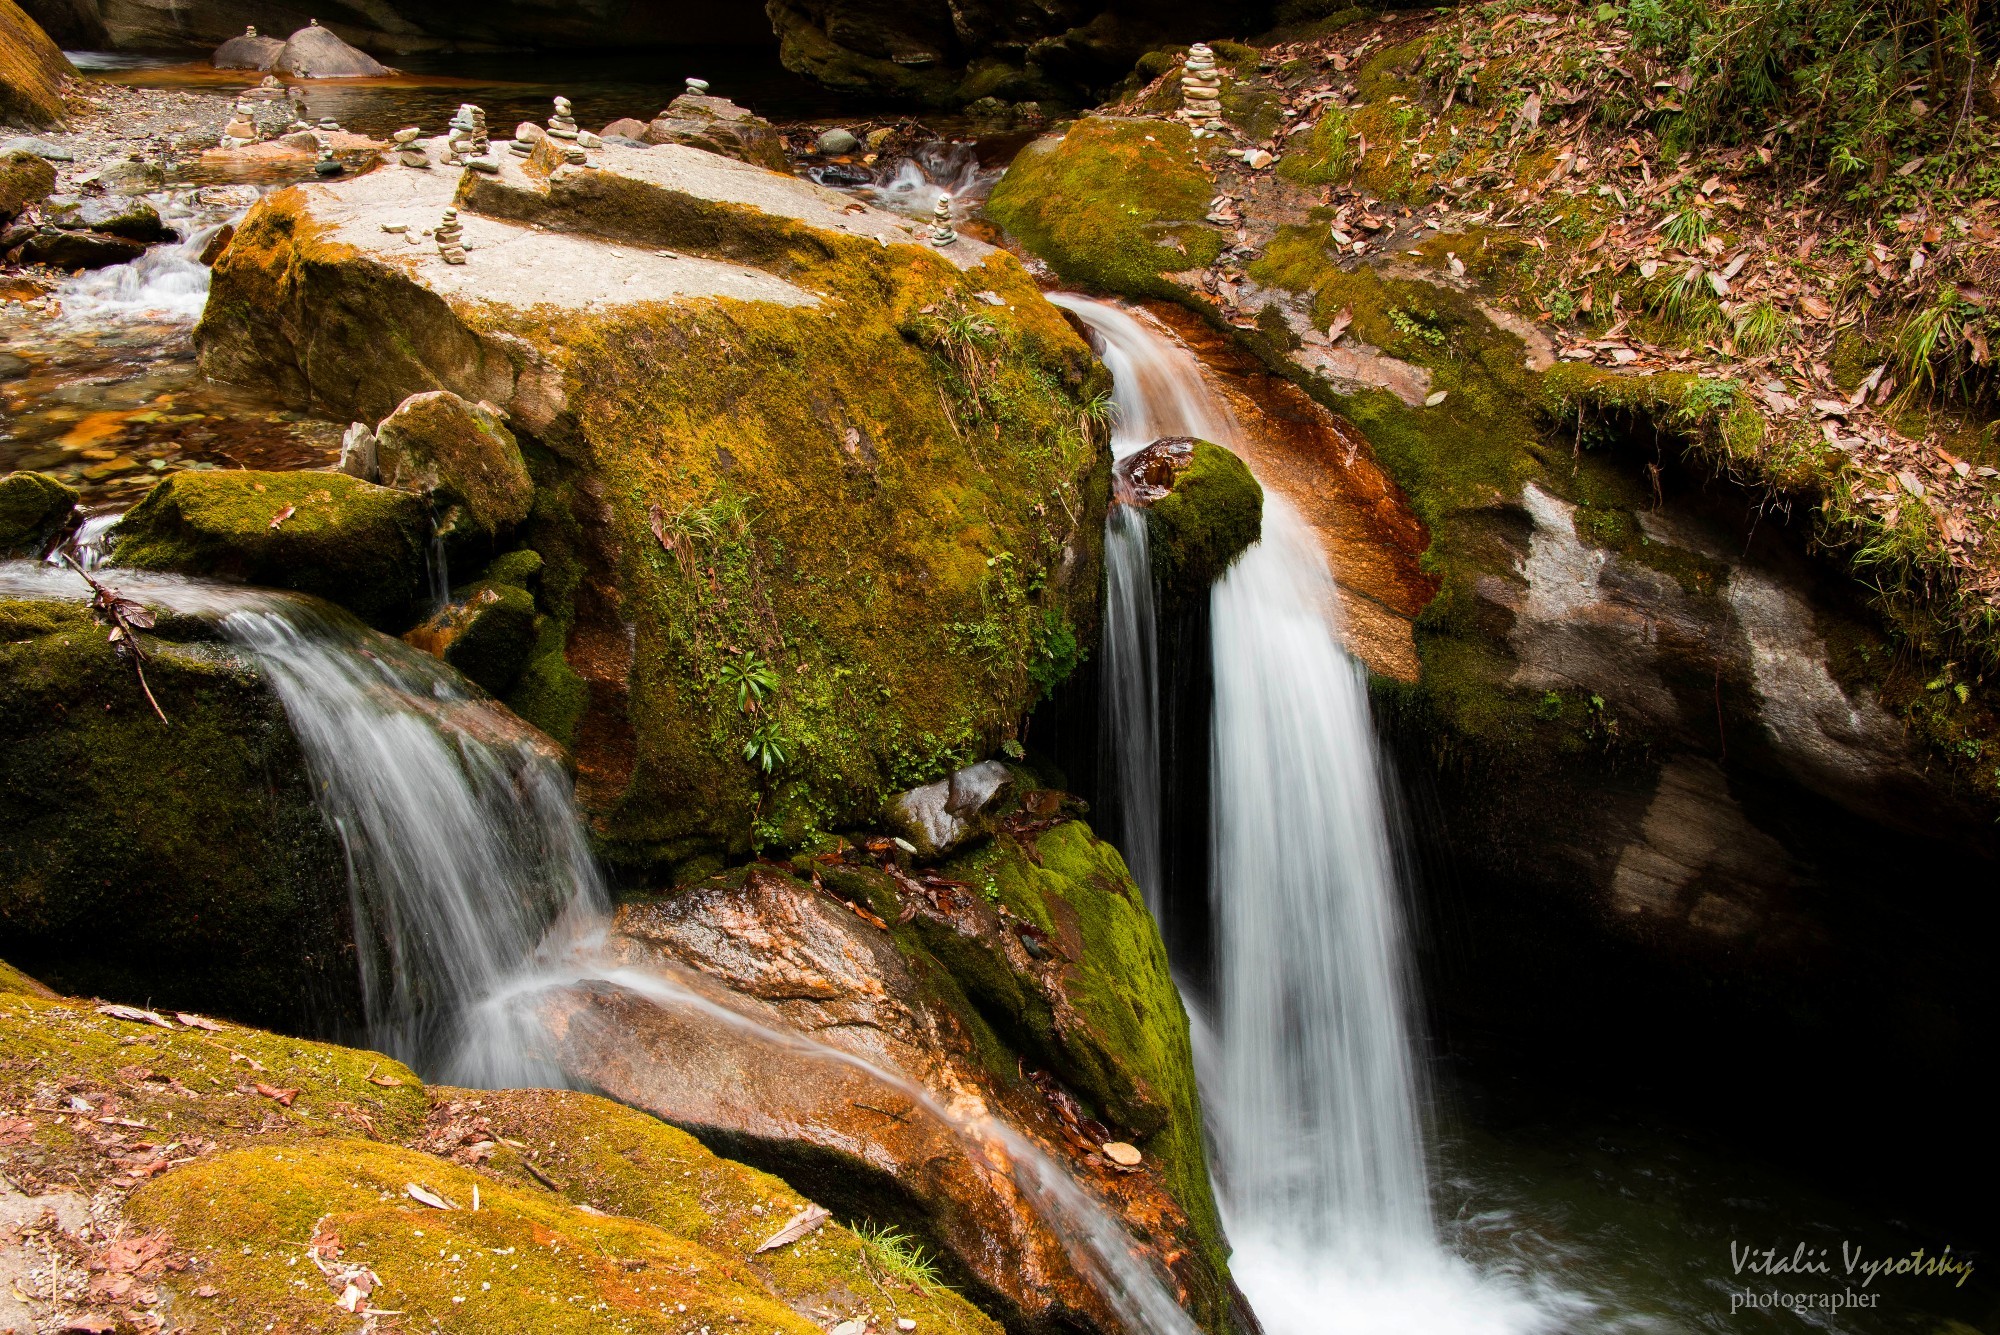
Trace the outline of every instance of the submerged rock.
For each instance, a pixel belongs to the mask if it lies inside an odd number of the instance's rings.
[[[516,439],[494,412],[448,391],[433,391],[409,396],[375,429],[375,463],[383,485],[424,494],[432,500],[438,533],[453,544],[480,544],[488,548],[526,519],[533,499],[533,486]]]
[[[0,476],[0,557],[19,556],[39,556],[67,526],[79,498],[79,491],[43,473],[21,471]]]
[[[1263,490],[1244,462],[1226,448],[1190,438],[1163,438],[1119,462],[1118,470],[1125,497],[1146,509],[1149,551],[1155,583],[1164,602],[1178,604],[1202,597],[1238,556],[1261,537]]]
[[[307,27],[294,32],[286,41],[269,66],[274,71],[306,79],[363,77],[379,77],[392,71],[364,52],[350,45],[330,30],[318,25],[316,20]]]
[[[355,965],[348,940],[346,870],[338,842],[322,817],[282,707],[253,666],[192,618],[163,616],[157,633],[143,634],[145,684],[169,721],[158,719],[131,664],[118,656],[88,609],[70,602],[0,601],[0,932],[14,961],[64,989],[193,1008],[294,1026],[337,1019],[356,1008]]]
[[[119,524],[111,554],[112,565],[211,576],[315,594],[346,607],[374,625],[396,628],[406,625],[424,581],[431,522],[422,498],[334,472],[189,471],[173,474],[156,486]]]
[[[576,744],[581,797],[620,860],[658,865],[765,842],[805,842],[833,825],[874,819],[885,797],[990,753],[1092,638],[1109,459],[1081,427],[1081,408],[1104,372],[1015,260],[967,236],[942,252],[924,244],[917,224],[808,182],[681,144],[589,150],[590,167],[574,167],[544,138],[526,158],[502,152],[490,176],[391,171],[266,195],[220,258],[197,340],[205,370],[346,420],[378,421],[410,395],[440,390],[496,405],[538,471],[535,509],[521,536],[550,563],[539,606],[562,644],[539,645],[516,690],[536,684],[536,719]],[[382,226],[427,226],[455,206],[466,263],[454,264]],[[992,334],[970,365],[955,361],[943,312],[967,311]]]
[[[606,128],[605,134],[628,134],[650,144],[678,143],[765,166],[777,171],[789,171],[783,144],[771,123],[723,97],[685,93],[676,97],[650,124],[640,127],[635,135],[629,127],[637,122],[617,122]]]

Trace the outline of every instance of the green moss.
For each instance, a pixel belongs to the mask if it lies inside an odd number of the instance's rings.
[[[533,485],[516,439],[495,414],[448,391],[432,391],[407,398],[376,430],[382,482],[399,489],[425,493],[437,511],[436,530],[454,552],[487,551],[528,517],[533,498]]]
[[[762,842],[808,844],[822,831],[873,817],[884,796],[992,752],[1073,655],[1063,648],[1094,637],[1101,520],[1108,493],[1108,456],[1086,430],[1082,407],[1101,384],[1101,368],[1020,267],[1004,257],[964,274],[926,249],[853,246],[809,273],[831,310],[724,302],[571,329],[580,434],[608,507],[608,530],[587,539],[614,548],[623,619],[637,629],[628,688],[635,754],[630,784],[601,826],[624,858],[673,861]],[[753,713],[724,682],[725,673],[754,655],[777,679]],[[561,706],[562,672],[544,651],[529,662],[537,713]],[[744,759],[755,735],[775,739],[785,759],[766,771]],[[994,308],[972,300],[984,288],[1009,304]]]
[[[134,1220],[169,1232],[194,1254],[193,1274],[221,1291],[203,1307],[208,1319],[240,1328],[320,1328],[331,1319],[333,1297],[310,1257],[366,1267],[381,1279],[372,1301],[423,1329],[466,1332],[533,1331],[556,1335],[613,1330],[672,1332],[742,1323],[784,1335],[814,1335],[821,1327],[770,1296],[741,1259],[718,1254],[638,1220],[591,1215],[546,1192],[512,1187],[416,1151],[347,1138],[236,1150],[185,1167],[138,1191],[127,1206]],[[413,1182],[460,1208],[430,1209],[407,1194]]]
[[[746,1257],[745,1268],[795,1311],[822,1308],[845,1315],[881,1302],[884,1262],[879,1253],[848,1229],[831,1223],[802,1243],[756,1256],[753,1251],[809,1202],[775,1177],[715,1156],[692,1136],[647,1115],[590,1095],[563,1091],[525,1090],[500,1092],[438,1091],[438,1097],[465,1104],[465,1112],[485,1117],[500,1140],[487,1171],[533,1194],[556,1188],[565,1199],[646,1223],[727,1257]],[[897,1315],[918,1321],[918,1329],[998,1335],[995,1324],[962,1298],[938,1284],[919,1284],[897,1289],[893,1299]],[[523,1154],[531,1154],[539,1179],[529,1173]]]
[[[1337,109],[1328,109],[1314,126],[1301,137],[1294,138],[1274,169],[1285,178],[1307,186],[1344,183],[1352,173],[1357,158],[1355,138],[1350,131],[1347,113]]]
[[[0,556],[36,554],[60,529],[74,509],[80,493],[54,478],[36,472],[12,472],[0,478]]]
[[[1148,542],[1156,585],[1167,602],[1180,602],[1201,597],[1237,557],[1261,536],[1263,490],[1246,465],[1226,448],[1201,441],[1195,444],[1191,463],[1176,479],[1172,492],[1147,508]]]
[[[1174,297],[1179,293],[1161,274],[1205,267],[1221,255],[1223,234],[1202,223],[1215,186],[1185,125],[1094,116],[1078,121],[1059,140],[1039,140],[1019,154],[988,200],[987,214],[1055,268],[1066,281],[1100,292]]]
[[[118,659],[87,610],[67,603],[0,603],[0,867],[0,930],[15,961],[64,990],[217,1010],[290,1026],[336,1019],[354,1009],[354,967],[347,938],[347,874],[338,844],[324,821],[282,707],[249,664],[219,643],[142,636],[147,681],[168,721],[155,717],[131,664]],[[177,634],[198,632],[182,618],[171,624]]]
[[[398,629],[407,624],[424,581],[430,522],[421,498],[333,472],[186,471],[163,479],[119,524],[112,565],[206,575],[314,594],[348,607],[373,625]]]
[[[1013,915],[1040,930],[1064,962],[1059,973],[1064,1004],[1056,1005],[1028,978],[1015,974],[993,943],[975,941],[943,928],[922,933],[923,944],[950,970],[973,1002],[1002,1025],[1003,1035],[1045,1062],[1107,1119],[1130,1132],[1142,1149],[1159,1163],[1163,1181],[1189,1219],[1214,1275],[1226,1275],[1226,1249],[1209,1184],[1187,1022],[1157,928],[1115,847],[1094,837],[1087,824],[1072,820],[1055,825],[1024,845],[1008,836],[947,863],[945,876],[985,889]]]
[[[0,988],[0,1103],[13,1108],[41,1101],[34,1092],[52,1082],[67,1082],[96,1106],[108,1092],[116,1095],[123,1115],[152,1125],[187,1143],[210,1138],[225,1146],[247,1140],[362,1134],[397,1140],[415,1135],[424,1120],[426,1101],[421,1082],[401,1064],[381,1054],[226,1025],[211,1030],[170,1023],[168,1029],[102,1014],[89,1004]],[[52,1153],[65,1148],[59,1127],[40,1130]],[[287,1102],[258,1093],[257,1083],[293,1093]],[[115,1165],[92,1161],[87,1172],[115,1172]]]

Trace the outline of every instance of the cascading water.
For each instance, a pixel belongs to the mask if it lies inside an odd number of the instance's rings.
[[[436,1080],[474,1086],[562,1085],[566,1074],[550,1057],[537,1001],[553,989],[604,982],[661,1006],[692,1010],[807,1060],[852,1068],[916,1101],[983,1161],[1004,1168],[1132,1335],[1197,1335],[1160,1275],[1141,1257],[1116,1219],[1031,1140],[987,1115],[960,1115],[905,1076],[799,1034],[773,1029],[703,996],[667,973],[622,966],[602,950],[610,902],[558,753],[539,735],[476,696],[443,664],[306,598],[124,571],[116,584],[123,595],[208,618],[255,662],[280,698],[320,792],[322,807],[347,849],[370,1040]],[[0,563],[0,597],[77,598],[85,588],[66,568],[17,561]]]
[[[1438,1243],[1431,1220],[1416,1068],[1408,1025],[1408,979],[1399,888],[1361,668],[1340,649],[1336,591],[1316,540],[1283,498],[1266,490],[1263,536],[1218,583],[1212,595],[1214,682],[1211,890],[1218,971],[1213,1013],[1195,1025],[1217,1182],[1234,1251],[1233,1270],[1271,1335],[1335,1332],[1520,1332],[1548,1326],[1544,1310],[1502,1282],[1485,1278]],[[1233,417],[1209,395],[1193,357],[1129,311],[1079,297],[1056,296],[1096,333],[1121,414],[1114,449],[1126,453],[1164,435],[1193,435],[1227,445],[1239,441]],[[1153,686],[1113,647],[1152,633],[1149,602],[1121,593],[1114,581],[1107,598],[1106,629],[1106,710],[1122,808],[1150,810],[1152,827],[1126,821],[1132,862],[1157,866],[1157,848],[1158,796],[1126,795],[1160,753],[1156,718],[1131,700]]]

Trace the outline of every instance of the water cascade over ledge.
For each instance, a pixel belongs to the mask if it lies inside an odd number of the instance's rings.
[[[1439,1244],[1431,1216],[1419,1074],[1410,1036],[1411,989],[1401,887],[1361,666],[1340,647],[1336,588],[1314,535],[1280,495],[1265,491],[1263,535],[1213,588],[1214,725],[1211,763],[1213,916],[1217,993],[1196,1034],[1214,1173],[1234,1251],[1232,1269],[1271,1335],[1335,1332],[1523,1332],[1554,1327],[1553,1298],[1531,1300],[1511,1283],[1489,1278]],[[1116,546],[1144,522],[1118,523],[1118,506],[1106,537],[1105,742],[1130,863],[1158,870],[1160,744],[1153,657],[1126,646],[1153,636],[1151,601],[1120,590]],[[1063,294],[1054,298],[1090,326],[1117,387],[1114,450],[1124,455],[1161,436],[1194,436],[1238,448],[1240,434],[1230,412],[1209,394],[1193,356],[1140,316],[1104,303]]]
[[[544,738],[474,693],[445,665],[310,598],[121,570],[114,580],[121,595],[212,620],[224,637],[254,660],[285,709],[347,856],[370,1042],[411,1063],[431,1081],[490,1088],[566,1084],[544,1030],[541,1000],[560,989],[599,984],[721,1026],[803,1062],[853,1071],[912,1100],[990,1170],[1007,1175],[1121,1324],[1134,1335],[1194,1335],[1195,1327],[1115,1217],[1036,1143],[986,1112],[959,1112],[901,1073],[738,1013],[665,968],[633,969],[603,949],[611,900],[574,805],[560,753]],[[88,594],[82,580],[58,566],[0,561],[0,597],[79,600]]]

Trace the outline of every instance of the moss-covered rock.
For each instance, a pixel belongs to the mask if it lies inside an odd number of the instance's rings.
[[[1231,563],[1261,536],[1263,490],[1245,463],[1226,448],[1205,442],[1171,437],[1121,461],[1120,470],[1134,484],[1133,493],[1146,508],[1148,545],[1155,583],[1165,604],[1178,605],[1203,597]]]
[[[1221,233],[1201,223],[1216,188],[1187,127],[1171,122],[1091,116],[1074,123],[1063,136],[1038,140],[1022,150],[990,195],[986,212],[1069,282],[1095,291],[1142,296],[1172,296],[1179,290],[1161,276],[1176,271],[1205,269],[1223,250]]]
[[[918,941],[951,972],[974,1007],[1032,1059],[1047,1063],[1098,1112],[1159,1162],[1168,1189],[1185,1212],[1212,1277],[1226,1275],[1227,1251],[1208,1176],[1187,1019],[1157,927],[1118,851],[1079,820],[1064,820],[1036,835],[1003,837],[945,865],[947,878],[970,884],[996,912],[995,931],[970,934],[920,913],[913,921]],[[1226,1301],[1219,1291],[1203,1295],[1218,1314]]]
[[[533,484],[514,436],[491,410],[446,391],[431,391],[406,398],[376,429],[378,471],[383,485],[424,494],[432,499],[437,531],[454,552],[488,549],[525,520],[533,502]]]
[[[76,71],[53,41],[13,0],[0,0],[0,124],[20,124],[38,128],[59,125],[65,114],[63,91],[65,80],[76,78]]]
[[[38,555],[65,526],[79,499],[79,492],[51,476],[33,472],[13,472],[0,478],[0,556]]]
[[[451,603],[403,636],[413,646],[435,655],[492,694],[504,697],[515,686],[538,643],[536,599],[527,586],[526,565],[517,559],[497,575],[491,571],[482,580],[454,592]],[[539,556],[529,550],[515,555],[532,558],[532,570],[540,570]]]
[[[992,753],[1093,637],[1109,459],[1081,409],[1105,382],[1087,347],[1015,260],[966,237],[946,252],[914,244],[915,225],[806,183],[675,144],[647,150],[607,148],[596,171],[504,169],[467,186],[460,205],[482,225],[644,282],[599,294],[521,266],[520,287],[460,295],[458,272],[383,243],[371,219],[410,208],[396,191],[451,190],[451,183],[376,176],[277,193],[258,204],[221,260],[198,338],[205,368],[234,379],[254,374],[325,409],[359,417],[384,390],[437,387],[503,405],[517,435],[531,438],[539,493],[525,539],[563,574],[543,579],[537,644],[509,699],[576,749],[581,791],[620,860],[653,863],[803,841],[874,816],[883,798]]]
[[[12,222],[24,209],[43,200],[54,190],[57,178],[53,166],[35,154],[18,150],[0,158],[0,224]]]
[[[186,618],[163,618],[161,636],[143,635],[145,680],[168,721],[157,718],[131,665],[117,657],[87,609],[57,602],[0,602],[0,927],[13,960],[56,986],[128,1000],[217,1009],[226,1014],[297,1026],[338,1021],[353,1011],[356,973],[348,938],[347,871],[338,843],[322,817],[282,708],[251,665]]]
[[[909,1251],[865,1240],[835,1222],[769,1253],[755,1250],[809,1203],[773,1178],[713,1156],[683,1132],[591,1095],[561,1091],[428,1091],[410,1071],[379,1053],[293,1039],[189,1015],[113,1011],[54,996],[0,962],[0,1107],[20,1110],[0,1151],[9,1182],[30,1196],[80,1193],[94,1204],[85,1220],[129,1241],[120,1253],[60,1214],[46,1224],[59,1247],[76,1246],[106,1278],[77,1301],[107,1323],[141,1322],[162,1303],[215,1329],[345,1330],[369,1309],[420,1316],[427,1328],[463,1331],[687,1331],[689,1320],[811,1335],[827,1320],[906,1317],[950,1335],[998,1335],[998,1325],[911,1265]],[[99,1122],[73,1116],[87,1105]]]
[[[119,524],[111,562],[115,566],[213,576],[318,595],[348,608],[372,624],[393,630],[407,624],[425,578],[430,519],[422,498],[334,472],[189,471],[173,474],[156,486]]]

